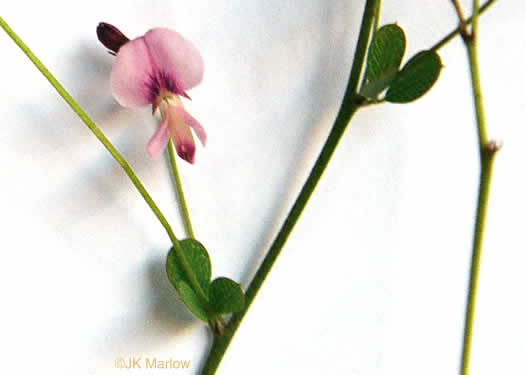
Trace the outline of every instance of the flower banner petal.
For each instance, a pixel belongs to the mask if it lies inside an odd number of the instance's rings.
[[[154,72],[148,50],[144,38],[140,37],[129,42],[122,46],[116,56],[110,78],[112,92],[117,102],[123,106],[132,108],[144,106],[152,103],[154,99],[151,94],[151,83]]]
[[[180,95],[185,91],[199,84],[202,80],[204,68],[202,57],[194,45],[190,42],[186,40],[177,32],[164,28],[156,28],[147,32],[144,37],[152,59],[158,74],[164,78],[173,81],[178,92],[173,93]],[[168,83],[167,87],[172,86]]]

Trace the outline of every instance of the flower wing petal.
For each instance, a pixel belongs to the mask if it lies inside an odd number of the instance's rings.
[[[116,56],[110,78],[112,93],[118,103],[125,107],[141,107],[152,103],[154,99],[151,88],[154,75],[154,71],[144,37],[141,37],[128,42],[120,48]]]
[[[155,158],[164,150],[168,143],[170,136],[169,130],[168,130],[169,112],[166,110],[165,115],[160,124],[157,130],[148,143],[146,149],[149,155],[153,158]]]
[[[183,122],[191,127],[199,139],[202,145],[205,146],[207,141],[207,136],[205,131],[201,124],[188,112],[181,106],[177,106],[174,110],[178,116],[182,119]]]
[[[149,31],[143,36],[149,49],[150,55],[157,70],[160,73],[168,79],[174,80],[175,88],[174,93],[180,95],[185,91],[199,84],[202,80],[204,68],[202,57],[194,45],[190,42],[186,40],[178,33],[172,30],[164,28],[156,28]],[[166,87],[173,90],[173,87]]]

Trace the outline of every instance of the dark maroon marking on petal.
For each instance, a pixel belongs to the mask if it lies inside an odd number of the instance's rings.
[[[115,55],[123,45],[130,40],[117,28],[107,23],[101,22],[97,27],[97,36],[100,42],[107,48],[112,51]]]
[[[148,81],[144,82],[144,84],[146,87],[148,91],[149,101],[153,103],[158,96],[161,88],[159,82],[157,78],[154,74],[150,74],[149,77]]]
[[[172,93],[178,95],[182,92],[177,86],[176,80],[174,78],[170,73],[164,71],[160,71],[158,75],[158,79],[160,83],[160,86]]]
[[[181,95],[185,93],[182,90],[178,89],[176,82],[170,74],[163,71],[159,71],[156,75],[151,74],[148,81],[144,83],[149,92],[149,98],[152,102],[158,97],[160,93],[163,89],[168,91],[176,95]]]
[[[182,158],[184,160],[191,164],[194,164],[195,154],[195,146],[190,144],[182,144],[177,151],[178,156]]]

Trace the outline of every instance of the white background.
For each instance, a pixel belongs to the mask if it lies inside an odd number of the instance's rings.
[[[479,167],[470,83],[464,47],[458,38],[440,51],[445,68],[433,91],[411,105],[384,105],[362,110],[355,117],[295,231],[224,358],[219,374],[456,374],[458,370]],[[113,59],[96,40],[95,29],[99,21],[111,22],[133,39],[156,25],[174,28],[196,44],[204,57],[206,71],[203,83],[189,93],[193,99],[186,107],[208,130],[208,147],[198,149],[195,166],[180,166],[196,235],[208,247],[215,273],[236,279],[246,286],[284,219],[328,133],[342,98],[357,38],[364,1],[200,1],[2,1],[1,14],[94,119],[134,168],[181,238],[183,233],[165,159],[151,160],[143,148],[157,125],[149,110],[121,109],[110,96],[109,75]],[[0,367],[4,373],[119,374],[126,370],[114,369],[115,358],[145,357],[191,361],[190,369],[170,372],[196,375],[212,341],[209,330],[186,312],[164,274],[164,259],[170,245],[166,234],[118,165],[6,35],[0,32],[0,180],[1,260]],[[482,264],[471,374],[523,374],[525,370],[525,305],[523,301],[525,242],[523,237],[525,137],[523,79],[525,75],[522,23],[525,12],[521,1],[501,1],[482,17],[479,39],[481,69],[489,136],[505,143],[496,160]],[[458,24],[449,1],[384,1],[382,23],[397,22],[407,32],[407,58],[432,45]]]

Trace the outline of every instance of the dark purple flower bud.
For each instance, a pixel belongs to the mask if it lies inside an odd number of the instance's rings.
[[[107,48],[112,51],[116,54],[123,45],[129,41],[129,40],[120,30],[113,26],[107,23],[101,22],[97,27],[97,35],[100,42]]]

